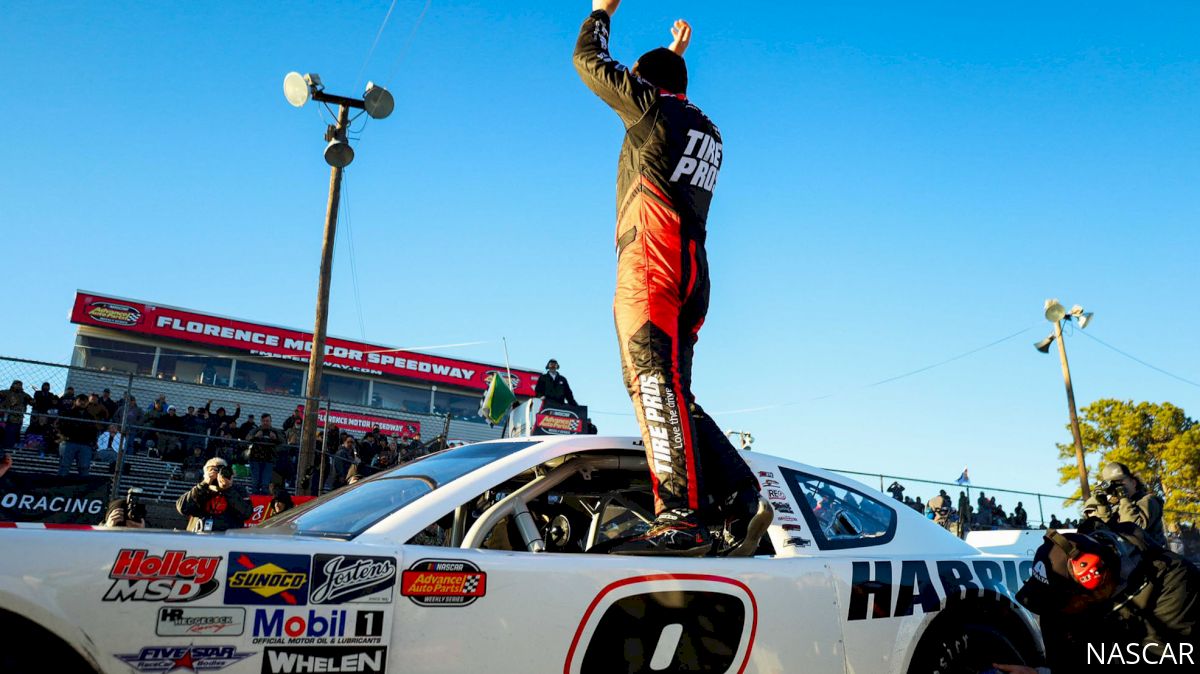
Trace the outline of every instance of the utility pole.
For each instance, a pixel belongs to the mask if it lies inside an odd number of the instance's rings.
[[[354,152],[347,142],[346,133],[350,122],[349,113],[350,108],[360,109],[373,118],[380,119],[387,117],[395,106],[389,91],[369,83],[362,100],[325,93],[319,76],[315,74],[301,75],[293,71],[284,78],[285,97],[296,107],[302,106],[311,98],[326,105],[333,104],[339,105],[336,124],[328,126],[325,136],[327,143],[324,156],[331,169],[320,266],[313,338],[309,358],[301,441],[297,471],[297,495],[313,495],[310,481],[303,479],[312,467],[318,451],[316,444],[321,377],[324,359],[333,255],[342,181],[344,168],[353,161]]]
[[[1090,487],[1088,483],[1088,472],[1084,456],[1084,449],[1077,414],[1072,382],[1062,332],[1062,322],[1074,318],[1082,330],[1093,320],[1093,314],[1076,305],[1068,312],[1056,298],[1045,301],[1045,318],[1054,325],[1053,333],[1034,345],[1041,353],[1048,353],[1050,343],[1057,341],[1066,390],[1071,428],[1073,436],[1082,497],[1085,500],[1090,497]]]

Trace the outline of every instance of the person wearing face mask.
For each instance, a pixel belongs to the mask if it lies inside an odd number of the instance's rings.
[[[535,389],[535,395],[545,401],[576,406],[576,402],[567,379],[558,372],[559,368],[558,362],[554,359],[550,359],[546,366],[546,372],[539,376]]]

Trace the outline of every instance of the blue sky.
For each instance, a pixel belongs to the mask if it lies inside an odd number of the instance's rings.
[[[1041,6],[1004,3],[696,3],[628,0],[616,15],[611,48],[622,61],[669,41],[669,22],[683,16],[694,24],[690,95],[722,128],[726,156],[710,220],[713,305],[696,351],[695,392],[723,427],[753,431],[757,449],[827,466],[952,480],[966,464],[977,483],[1058,493],[1054,443],[1070,440],[1057,360],[1030,347],[1049,330],[1040,308],[1047,296],[1097,312],[1090,334],[1188,380],[1200,381],[1196,317],[1200,155],[1200,9],[1193,3],[1055,3]],[[332,3],[27,3],[0,1],[0,58],[9,105],[0,191],[11,326],[0,340],[0,353],[59,361],[69,358],[72,329],[65,317],[77,287],[297,327],[310,326],[328,176],[317,108],[292,109],[280,93],[287,71],[319,72],[331,92],[357,95],[371,78],[396,93],[396,114],[357,128],[334,278],[330,333],[402,346],[488,341],[444,354],[500,361],[506,335],[514,364],[536,368],[554,355],[605,433],[635,431],[620,378],[611,314],[615,158],[623,132],[615,116],[581,86],[569,57],[587,2],[490,3],[434,0],[414,34],[425,0],[398,0],[374,51],[369,50],[391,1]],[[1132,362],[1083,335],[1067,342],[1080,405],[1101,397],[1173,402],[1200,417],[1199,389]],[[872,384],[970,351],[1024,329],[1025,333],[959,360],[879,386]],[[361,302],[352,292],[351,239]]]

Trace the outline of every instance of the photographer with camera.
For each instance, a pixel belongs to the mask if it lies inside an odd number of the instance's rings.
[[[1200,614],[1200,570],[1184,559],[1145,541],[1144,532],[1130,523],[1120,523],[1112,527],[1098,526],[1089,534],[1048,530],[1034,556],[1033,573],[1016,595],[1017,602],[1040,617],[1049,668],[1052,673],[1086,671],[1085,665],[1122,664],[1195,664]],[[996,664],[997,670],[1026,674],[1036,671],[1025,666]]]
[[[123,527],[136,528],[146,528],[146,504],[139,502],[144,489],[137,487],[130,487],[125,498],[113,500],[109,503],[101,526],[113,528]]]
[[[243,527],[246,519],[250,517],[252,509],[249,499],[242,489],[234,484],[232,469],[224,459],[218,457],[209,460],[204,466],[204,475],[201,482],[180,496],[176,504],[177,512],[189,518],[187,530],[195,532],[208,531],[222,531]]]
[[[1162,516],[1164,505],[1162,498],[1146,489],[1142,481],[1133,474],[1125,464],[1112,462],[1104,466],[1100,473],[1101,482],[1092,492],[1101,507],[1095,509],[1095,516],[1111,521],[1111,515],[1115,513],[1115,521],[1132,523],[1144,530],[1147,539],[1162,547],[1166,546]]]

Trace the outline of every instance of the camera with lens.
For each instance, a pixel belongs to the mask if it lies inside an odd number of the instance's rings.
[[[1128,496],[1122,482],[1105,480],[1100,482],[1093,490],[1094,495],[1103,502],[1105,501],[1115,504],[1122,498]]]
[[[144,521],[146,517],[146,505],[140,500],[144,490],[139,487],[131,487],[127,492],[125,508],[127,519],[137,521]]]

